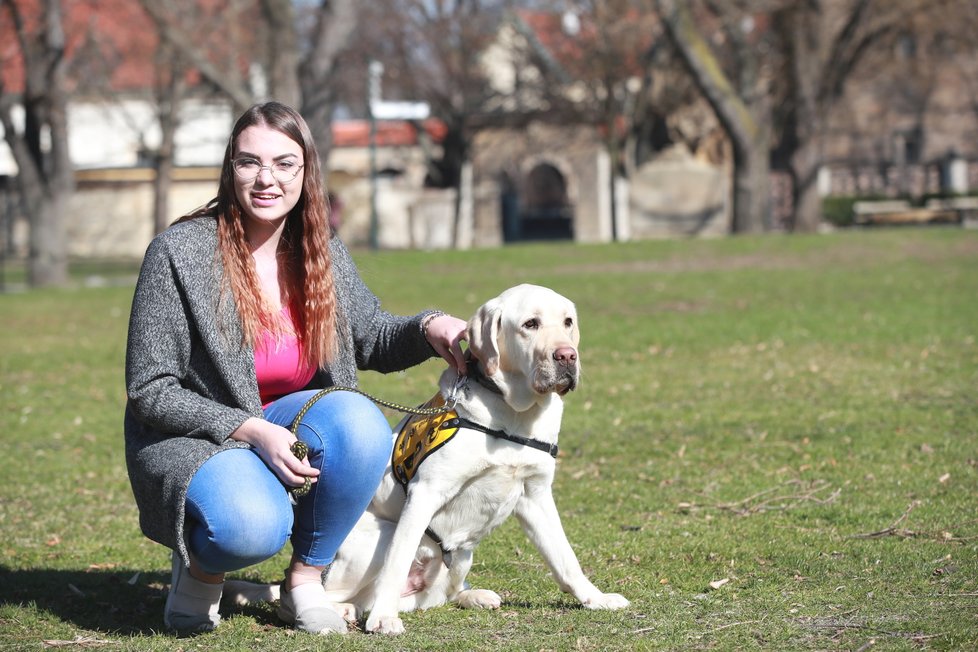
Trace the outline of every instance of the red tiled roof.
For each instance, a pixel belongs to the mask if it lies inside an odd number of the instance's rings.
[[[148,90],[155,84],[157,71],[155,58],[159,40],[153,23],[142,9],[138,0],[63,0],[63,24],[66,37],[66,54],[69,62],[75,62],[77,75],[109,73],[103,85],[115,92]],[[19,45],[7,9],[0,9],[0,78],[6,91],[18,93],[24,91],[24,71]],[[376,145],[385,147],[417,145],[417,133],[410,123],[403,121],[377,121]],[[370,127],[368,120],[347,120],[333,123],[334,147],[368,147]],[[26,30],[32,33],[40,29],[42,22],[42,4],[40,0],[15,0],[23,17]],[[426,131],[435,142],[443,140],[447,129],[442,121],[430,119],[423,122]],[[79,52],[96,49],[102,62],[96,69],[82,68]],[[217,14],[223,5],[222,0],[195,0],[204,15]],[[229,48],[230,42],[220,43],[215,40],[214,49]],[[188,82],[198,81],[195,74]]]
[[[370,140],[370,124],[368,120],[345,120],[332,122],[333,147],[368,147]],[[385,121],[377,121],[376,146],[388,147],[417,145],[417,130],[407,121]],[[438,119],[428,119],[423,122],[424,129],[435,142],[441,142],[447,133],[447,126]]]
[[[595,52],[610,48],[618,58],[618,66],[632,74],[641,74],[643,69],[641,58],[655,39],[654,18],[632,9],[614,25],[610,26],[613,32],[603,37],[599,32],[598,26],[587,15],[579,17],[579,30],[574,34],[567,33],[564,28],[564,15],[557,13],[521,9],[516,12],[517,17],[531,30],[538,43],[563,67],[573,75],[586,77],[589,58]],[[598,48],[598,41],[603,38],[611,41]]]
[[[66,60],[80,86],[83,79],[89,86],[109,89],[113,91],[140,91],[151,89],[156,82],[158,69],[156,59],[159,39],[152,21],[142,8],[138,0],[62,0],[62,22],[66,40]],[[7,91],[18,93],[24,90],[23,60],[8,8],[0,9],[0,77]],[[211,38],[207,40],[208,54],[216,60],[227,61],[235,57],[227,50],[234,45],[247,45],[253,37],[253,31],[242,28],[235,39]],[[13,0],[21,11],[27,33],[36,34],[43,24],[43,8],[41,0]],[[207,33],[211,16],[220,16],[224,4],[219,0],[194,0],[198,13],[194,13],[195,27]],[[190,75],[187,82],[194,83],[199,79],[196,75]],[[246,69],[244,62],[239,61],[242,74]],[[106,79],[92,79],[106,74]]]
[[[142,89],[153,83],[153,57],[157,43],[156,31],[136,0],[65,0],[62,4],[63,18],[62,22],[66,40],[66,58],[70,65],[76,61],[78,53],[86,49],[97,48],[110,75],[106,85],[114,90]],[[24,76],[23,61],[9,11],[6,7],[0,11],[0,59],[2,80],[6,91],[18,93],[24,91]],[[29,33],[36,33],[41,27],[43,20],[43,9],[39,0],[14,0],[24,20],[25,30]]]
[[[154,57],[159,41],[155,27],[137,2],[133,0],[98,0],[94,2],[66,2],[72,9],[65,14],[64,28],[74,48],[98,48],[107,61],[110,74],[107,85],[112,90],[121,91],[146,89],[154,84],[155,66]],[[68,56],[70,61],[74,52],[69,48]]]

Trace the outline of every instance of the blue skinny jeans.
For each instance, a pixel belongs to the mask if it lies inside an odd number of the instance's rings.
[[[215,574],[241,569],[277,555],[290,535],[294,554],[306,564],[323,567],[329,563],[370,502],[389,461],[392,448],[391,429],[383,414],[370,400],[358,394],[340,390],[325,395],[304,415],[296,435],[309,446],[309,463],[321,472],[310,493],[291,504],[285,487],[252,449],[229,449],[211,456],[194,475],[187,490],[186,510],[189,549],[203,570]],[[290,394],[265,407],[265,419],[287,428],[315,390]]]

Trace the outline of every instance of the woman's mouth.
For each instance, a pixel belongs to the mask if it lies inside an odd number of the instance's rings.
[[[268,193],[253,193],[252,195],[253,203],[258,206],[272,206],[277,200],[279,195]]]

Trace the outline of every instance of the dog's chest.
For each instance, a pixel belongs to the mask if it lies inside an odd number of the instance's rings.
[[[487,469],[477,477],[468,481],[463,490],[459,492],[436,514],[431,523],[432,529],[440,535],[446,549],[472,548],[509,517],[515,510],[519,500],[526,492],[527,484],[540,474],[534,465],[514,464],[497,466]]]

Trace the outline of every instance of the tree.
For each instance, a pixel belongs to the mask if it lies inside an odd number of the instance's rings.
[[[695,18],[690,0],[654,0],[668,36],[703,95],[715,113],[730,141],[733,153],[733,193],[731,230],[735,233],[759,232],[769,228],[771,216],[770,169],[770,149],[772,138],[769,76],[764,72],[762,51],[751,38],[750,23],[742,21],[743,17],[732,4],[717,4],[703,9],[704,17]],[[729,50],[722,59],[710,44],[721,39],[709,39],[700,25],[714,25]],[[731,65],[725,68],[724,61]]]
[[[332,143],[331,120],[336,99],[333,80],[340,55],[354,31],[357,16],[354,0],[322,0],[317,7],[307,7],[297,16],[292,0],[231,0],[228,9],[232,15],[206,20],[206,33],[202,33],[202,22],[207,13],[200,5],[188,6],[169,0],[140,0],[142,7],[152,19],[160,38],[160,60],[157,66],[156,98],[161,132],[161,145],[156,157],[156,229],[164,228],[173,159],[173,138],[178,125],[179,105],[185,94],[185,78],[192,73],[229,100],[236,115],[254,102],[269,98],[297,107],[308,123],[322,158],[327,160]],[[244,16],[262,17],[248,22],[262,27],[238,37],[236,26]],[[256,68],[263,70],[258,86],[242,73]],[[216,42],[206,34],[215,33],[231,34],[230,43]],[[308,30],[299,30],[298,24],[306,25]]]
[[[155,28],[156,45],[155,50],[153,96],[160,136],[159,144],[153,153],[154,183],[153,224],[155,234],[164,231],[170,224],[170,193],[175,162],[175,141],[180,122],[181,107],[188,94],[188,83],[191,77],[205,80],[221,94],[228,98],[237,110],[242,110],[251,103],[253,94],[243,79],[238,65],[220,66],[217,62],[220,58],[211,45],[215,42],[207,36],[216,31],[227,33],[232,31],[223,18],[216,24],[206,18],[198,3],[178,7],[170,0],[140,0],[140,5]],[[242,11],[236,5],[231,13],[231,20]],[[232,47],[232,62],[237,60],[236,47]],[[139,56],[131,51],[127,56]],[[110,88],[105,91],[110,94],[114,91]]]
[[[934,71],[951,62],[940,54],[949,34],[961,34],[961,42],[972,40],[967,18],[975,12],[968,0],[738,0],[724,3],[708,0],[696,5],[690,0],[656,0],[667,31],[724,128],[733,147],[735,171],[734,230],[753,230],[769,221],[760,219],[762,187],[771,158],[792,180],[792,211],[784,226],[791,231],[812,232],[821,222],[821,201],[817,184],[818,174],[825,161],[824,148],[829,136],[829,125],[850,85],[871,62],[873,78],[893,76],[889,91],[876,84],[875,90],[887,96],[879,99],[887,103],[903,102],[921,125],[935,81]],[[901,39],[914,47],[913,55],[893,56]],[[745,203],[753,202],[754,208],[744,211]]]
[[[507,0],[393,0],[387,3],[368,3],[364,5],[365,15],[361,18],[362,36],[358,52],[362,62],[372,57],[384,63],[384,93],[390,99],[423,100],[430,105],[432,115],[442,120],[447,127],[440,158],[429,161],[428,186],[444,188],[458,188],[463,164],[469,159],[469,149],[474,131],[485,119],[496,93],[487,80],[479,59],[496,33]]]
[[[615,212],[616,178],[631,166],[622,145],[633,132],[635,118],[649,114],[638,109],[648,106],[638,100],[647,98],[642,81],[650,65],[650,57],[657,34],[653,14],[637,0],[574,0],[549,3],[550,12],[511,15],[510,20],[518,23],[523,38],[514,43],[518,51],[511,54],[517,68],[531,66],[536,72],[537,92],[530,95],[536,98],[537,112],[545,112],[550,119],[568,123],[581,123],[596,126],[603,135],[604,144],[613,168],[611,183],[612,237],[617,238]]]
[[[230,0],[229,7],[232,15],[211,26],[210,33],[232,34],[229,44],[198,34],[201,10],[189,11],[185,4],[172,0],[140,0],[144,9],[152,18],[162,39],[173,44],[174,49],[201,78],[230,100],[236,115],[256,101],[274,99],[296,107],[309,124],[321,156],[327,159],[331,145],[331,119],[336,100],[334,79],[341,56],[355,31],[358,16],[355,0],[320,0],[317,6],[304,6],[298,15],[293,0]],[[255,86],[244,73],[256,67],[261,70],[262,86]],[[252,26],[246,33],[238,35],[238,23],[243,21]]]
[[[188,66],[194,70],[208,83],[212,85],[232,103],[234,113],[243,112],[255,99],[242,70],[244,49],[243,44],[235,37],[234,20],[240,12],[239,2],[231,2],[231,18],[218,23],[211,23],[206,37],[193,27],[199,27],[204,14],[198,3],[187,3],[174,0],[139,0],[143,9],[151,18],[156,28],[159,39],[168,43],[186,60]],[[225,37],[220,39],[213,38],[213,33],[221,33]]]
[[[65,41],[61,5],[58,0],[44,0],[37,15],[25,15],[15,0],[0,0],[0,15],[8,15],[20,61],[3,61],[4,70],[17,68],[23,71],[23,90],[19,97],[6,78],[0,76],[0,122],[18,168],[17,184],[27,215],[30,231],[29,238],[28,283],[33,287],[57,286],[67,282],[67,247],[64,221],[69,200],[74,188],[74,178],[68,150],[67,97],[65,74]],[[20,99],[24,115],[22,128],[14,121],[14,107]]]
[[[814,232],[821,222],[821,200],[817,185],[817,175],[824,162],[823,150],[830,115],[843,95],[848,80],[857,71],[861,61],[879,45],[889,45],[907,11],[913,9],[907,1],[851,0],[807,0],[803,2],[789,2],[773,13],[773,24],[780,41],[780,50],[784,57],[785,107],[776,157],[784,162],[792,180],[793,212],[786,227],[793,231]]]
[[[311,31],[306,35],[307,49],[301,55],[297,71],[301,96],[300,111],[309,124],[317,144],[317,148],[325,162],[332,146],[332,117],[338,99],[337,92],[339,86],[337,79],[341,71],[342,56],[348,48],[355,34],[360,15],[355,0],[321,0],[319,7],[311,18]]]

